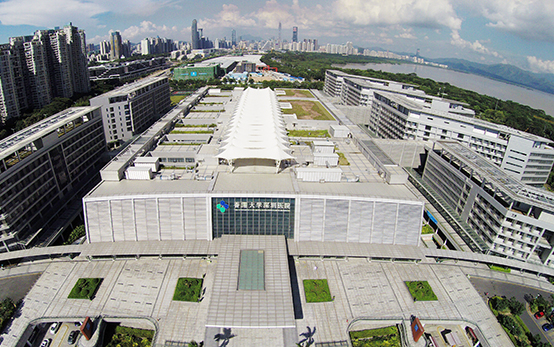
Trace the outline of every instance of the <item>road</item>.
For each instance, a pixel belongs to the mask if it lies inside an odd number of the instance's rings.
[[[24,298],[36,281],[41,275],[41,273],[29,274],[0,278],[0,301],[10,297],[15,302],[16,302]]]
[[[525,286],[489,279],[471,277],[470,281],[486,303],[489,297],[497,296],[506,296],[507,298],[514,297],[522,303],[527,303],[523,295],[530,294],[536,297],[538,293],[546,297],[550,297],[553,293]],[[527,310],[520,315],[520,316],[533,335],[538,334],[541,336],[541,340],[554,346],[554,330],[546,333],[541,329],[542,324],[546,323],[546,319],[537,320],[529,314]]]

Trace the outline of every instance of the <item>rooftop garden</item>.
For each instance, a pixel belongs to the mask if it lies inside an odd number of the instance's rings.
[[[320,102],[316,101],[302,100],[283,100],[281,101],[288,102],[292,105],[292,109],[283,109],[281,113],[288,114],[296,114],[297,119],[320,120],[335,120],[335,119]]]
[[[285,92],[286,96],[293,97],[303,97],[314,98],[313,94],[308,90],[306,89],[279,89],[282,90]]]

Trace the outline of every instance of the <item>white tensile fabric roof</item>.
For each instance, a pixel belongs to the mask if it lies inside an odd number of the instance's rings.
[[[262,89],[247,88],[242,94],[235,110],[229,122],[227,130],[223,137],[220,148],[220,152],[216,157],[228,160],[243,159],[269,159],[280,161],[293,158],[290,154],[289,142],[284,122],[276,95],[270,88]]]

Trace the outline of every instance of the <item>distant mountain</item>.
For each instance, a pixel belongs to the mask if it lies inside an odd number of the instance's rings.
[[[460,59],[444,58],[446,59],[425,59],[430,61],[442,64],[446,64],[451,69],[474,74],[502,81],[537,90],[552,94],[554,94],[554,74],[546,74],[534,73],[523,70],[515,66],[506,64],[499,64],[489,65],[472,62],[466,60]]]

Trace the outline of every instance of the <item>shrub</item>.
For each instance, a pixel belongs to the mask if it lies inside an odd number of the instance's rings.
[[[184,301],[197,302],[199,299],[201,294],[203,279],[195,278],[179,278],[174,293],[173,300],[180,301]]]
[[[307,280],[303,280],[306,302],[310,303],[315,302],[325,302],[332,301],[333,297],[331,296],[330,291],[328,285],[327,279],[311,279]]]
[[[427,281],[407,281],[406,284],[415,302],[416,301],[434,301],[438,300],[436,296],[431,287]]]
[[[102,278],[80,278],[76,283],[69,294],[68,298],[73,299],[87,299],[92,300],[103,280]]]

